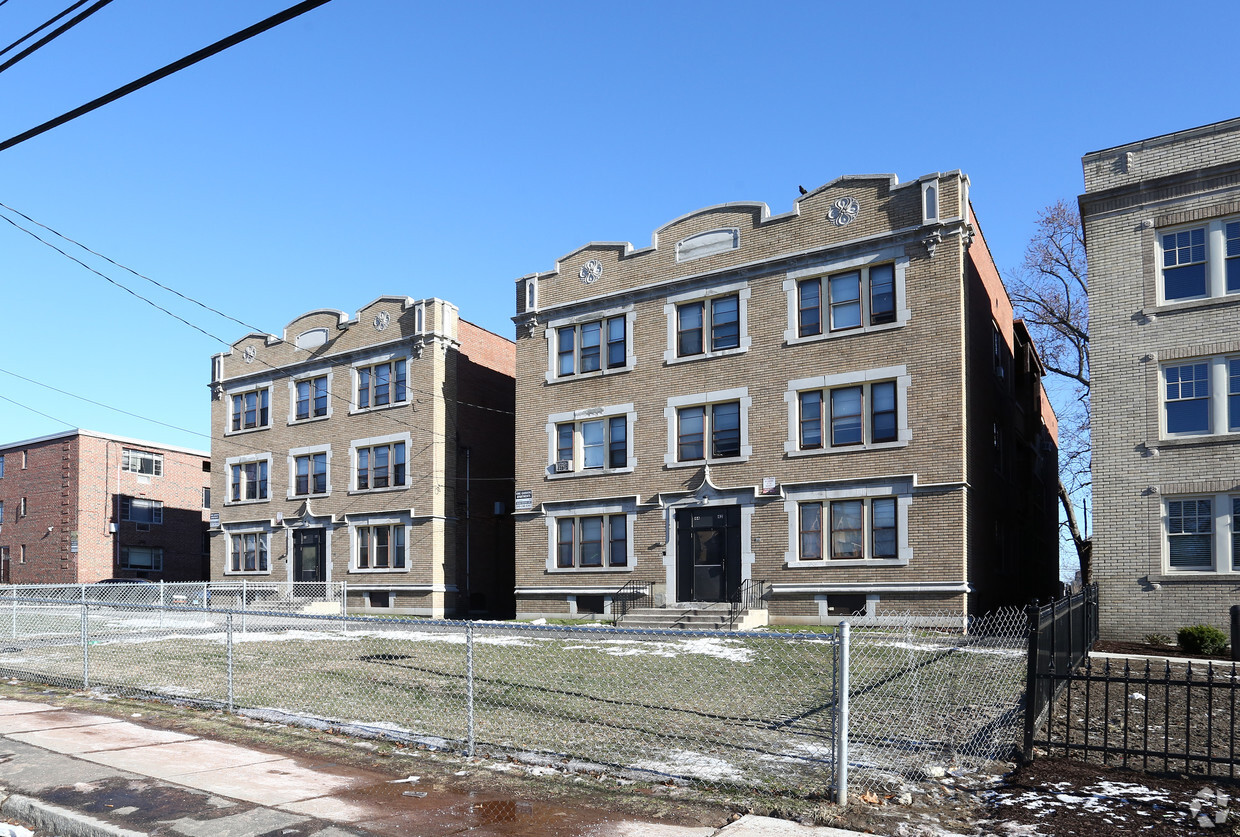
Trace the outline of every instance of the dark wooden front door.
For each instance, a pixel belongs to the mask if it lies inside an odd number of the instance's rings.
[[[725,602],[732,591],[740,582],[741,527],[739,506],[718,506],[677,510],[676,516],[677,558],[677,602]]]
[[[293,538],[293,578],[294,582],[326,582],[325,537],[323,528],[294,529]]]

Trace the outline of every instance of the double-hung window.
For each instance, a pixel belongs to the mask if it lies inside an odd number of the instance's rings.
[[[622,469],[628,467],[628,436],[627,427],[629,418],[626,414],[573,422],[564,422],[556,425],[556,453],[557,471],[596,471]]]
[[[238,502],[268,499],[269,460],[264,458],[229,463],[230,475],[230,483],[229,498],[231,502]]]
[[[899,552],[899,524],[898,501],[896,497],[851,497],[841,499],[804,501],[796,504],[796,560],[804,562],[835,560],[896,560]]]
[[[242,533],[232,534],[230,538],[230,571],[235,573],[250,572],[267,573],[269,568],[268,557],[268,534],[259,532],[257,533]]]
[[[359,525],[355,528],[356,570],[403,570],[407,569],[406,528],[404,523]]]
[[[1168,563],[1171,570],[1211,570],[1214,564],[1213,543],[1214,519],[1212,498],[1189,498],[1185,499],[1170,499],[1166,502],[1168,550]]]
[[[1163,432],[1167,437],[1200,436],[1240,432],[1240,357],[1215,356],[1211,357],[1169,361],[1161,367],[1161,392]]]
[[[862,267],[823,277],[812,277],[800,280],[797,284],[797,337],[805,337],[896,322],[896,285],[894,264],[889,263]]]
[[[682,407],[677,411],[677,460],[683,462],[699,460],[739,457],[741,452],[741,421],[739,400],[720,403]]]
[[[356,384],[355,401],[356,409],[363,410],[407,402],[407,362],[404,358],[392,360],[358,366],[354,368]]]
[[[328,493],[328,453],[323,451],[294,456],[294,495],[302,496]]]
[[[265,386],[250,390],[231,394],[231,432],[270,427],[270,388]]]
[[[122,471],[149,476],[163,476],[163,455],[139,450],[123,449],[122,454]]]
[[[158,525],[163,523],[163,505],[161,501],[137,497],[121,496],[121,520],[146,525]]]
[[[299,421],[328,416],[328,377],[324,375],[295,381],[294,419]]]
[[[627,319],[625,314],[556,327],[556,374],[560,377],[624,368],[628,364]]]
[[[572,517],[559,517],[555,519],[555,564],[558,569],[594,569],[627,567],[629,563],[628,550],[628,516],[624,514],[601,514]]]
[[[698,300],[679,304],[676,308],[677,331],[676,336],[677,356],[685,357],[739,348],[741,332],[740,323],[740,301],[737,293],[706,300]]]
[[[407,484],[407,466],[406,459],[408,443],[404,440],[385,439],[381,440],[365,440],[355,443],[354,448],[355,476],[354,487],[360,491],[395,488],[404,488]]]
[[[900,436],[899,394],[896,380],[862,381],[847,386],[807,389],[796,392],[797,412],[796,450],[807,451],[854,446],[864,446],[897,442]]]
[[[1160,277],[1159,285],[1160,299],[1167,303],[1210,298],[1240,292],[1240,219],[1219,219],[1189,227],[1160,231],[1157,237]]]

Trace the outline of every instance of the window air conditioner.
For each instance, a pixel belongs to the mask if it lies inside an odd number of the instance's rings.
[[[555,462],[555,473],[563,473],[572,472],[572,460],[562,459]]]

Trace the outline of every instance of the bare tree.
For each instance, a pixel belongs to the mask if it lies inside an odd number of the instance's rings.
[[[1037,344],[1043,362],[1052,379],[1047,381],[1047,390],[1060,422],[1058,495],[1064,514],[1064,525],[1076,549],[1084,581],[1091,580],[1091,543],[1079,524],[1076,508],[1084,503],[1090,488],[1090,447],[1089,402],[1090,389],[1087,274],[1086,254],[1079,213],[1073,204],[1060,200],[1039,212],[1035,232],[1026,249],[1023,264],[1014,281],[1012,296],[1016,312],[1024,319]]]

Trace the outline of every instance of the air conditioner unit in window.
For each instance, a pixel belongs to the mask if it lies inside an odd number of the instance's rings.
[[[572,460],[562,459],[555,462],[555,473],[563,473],[572,472]]]

